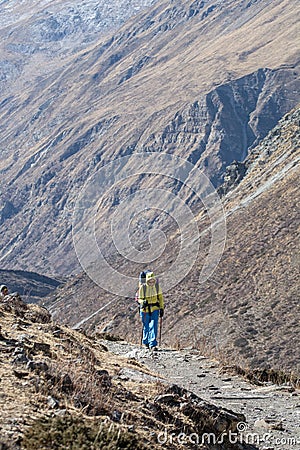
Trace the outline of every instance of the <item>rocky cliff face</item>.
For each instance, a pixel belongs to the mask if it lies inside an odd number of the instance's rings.
[[[54,20],[52,12],[43,23],[45,34],[42,47],[50,51],[47,64],[35,56],[19,74],[13,89],[3,92],[1,106],[1,229],[2,239],[1,260],[4,268],[19,268],[51,274],[67,274],[80,269],[72,244],[72,216],[75,202],[86,180],[108,162],[119,157],[154,150],[178,155],[203,168],[217,186],[221,183],[225,167],[233,161],[243,159],[249,149],[257,144],[283,115],[299,101],[297,49],[293,43],[297,21],[297,5],[287,1],[265,2],[192,2],[188,1],[173,4],[162,3],[129,22],[108,38],[93,42],[83,51],[78,51],[75,35],[89,27],[82,18],[80,29],[69,27],[61,8],[55,10],[60,18]],[[58,59],[51,54],[52,45],[75,38],[74,54]],[[24,36],[26,32],[33,39],[37,25],[29,17],[21,16]],[[12,42],[17,39],[13,31],[16,21],[1,30],[6,33],[9,28],[12,32]],[[15,10],[21,14],[15,5],[10,5],[13,18]],[[133,188],[124,184],[124,194]],[[147,187],[147,180],[142,180],[141,186]],[[36,66],[40,72],[36,79]]]
[[[203,168],[210,177],[211,181],[217,186],[222,182],[225,167],[234,160],[243,161],[250,150],[257,145],[277,123],[282,116],[288,111],[291,105],[290,99],[286,98],[284,92],[288,86],[290,91],[297,91],[298,79],[292,71],[284,69],[275,70],[265,69],[260,69],[254,73],[222,85],[201,97],[192,104],[176,112],[172,119],[160,135],[152,134],[141,146],[144,151],[162,151],[171,152],[181,147],[181,154],[185,156],[194,164]],[[282,79],[286,80],[282,86]]]

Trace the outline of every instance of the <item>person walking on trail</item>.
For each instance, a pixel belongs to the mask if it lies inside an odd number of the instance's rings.
[[[0,288],[0,299],[3,301],[6,296],[9,295],[8,287],[5,285],[1,285]]]
[[[153,272],[150,271],[146,273],[145,284],[141,284],[139,288],[139,292],[140,314],[143,326],[142,343],[148,348],[152,350],[157,350],[157,338],[159,317],[163,318],[164,312],[164,301],[162,292]]]
[[[4,284],[0,286],[0,303],[18,307],[26,307],[26,303],[22,300],[18,292],[10,293],[8,287]]]

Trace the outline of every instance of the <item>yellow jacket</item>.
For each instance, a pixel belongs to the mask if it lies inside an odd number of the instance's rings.
[[[156,283],[152,285],[149,285],[148,282],[151,279],[155,279],[153,272],[148,272],[146,275],[146,284],[140,285],[139,290],[139,302],[141,306],[141,310],[144,312],[151,312],[160,309],[164,309],[164,301],[162,291],[160,286],[158,283],[158,293],[157,290]],[[143,304],[146,300],[147,306],[143,307]]]

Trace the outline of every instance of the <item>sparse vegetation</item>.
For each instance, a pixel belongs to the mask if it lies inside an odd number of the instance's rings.
[[[108,414],[112,408],[112,400],[113,394],[111,377],[106,369],[99,369],[100,363],[95,356],[94,352],[86,346],[81,345],[75,350],[78,352],[77,357],[67,362],[63,360],[59,361],[53,361],[47,376],[48,380],[48,388],[54,397],[61,398],[66,402],[71,404],[80,410],[84,410],[85,414],[98,416],[102,414]]]
[[[122,341],[123,339],[123,338],[117,335],[111,333],[105,332],[97,332],[96,330],[95,335],[97,338],[106,340],[111,341]]]
[[[241,375],[254,384],[259,385],[269,382],[279,385],[290,384],[293,389],[300,389],[300,376],[292,372],[287,372],[279,370],[273,369],[263,368],[251,369],[243,368],[234,364],[233,366],[224,366],[224,371],[231,372],[236,374]]]
[[[105,424],[100,420],[89,420],[83,417],[76,417],[68,415],[63,417],[45,418],[39,420],[34,423],[25,434],[22,443],[25,450],[117,450],[121,449],[128,450],[145,450],[150,448],[145,445],[133,434],[113,424],[111,425]]]
[[[76,274],[46,301],[54,316],[40,305],[25,304],[16,292],[0,304],[0,450],[127,450],[161,449],[153,436],[163,430],[190,433],[208,431],[216,435],[246,423],[247,413],[255,426],[258,416],[250,415],[251,409],[262,412],[265,430],[270,424],[268,415],[282,414],[274,429],[289,435],[296,430],[300,386],[298,273],[299,259],[298,199],[299,195],[299,106],[279,122],[279,118],[299,101],[298,47],[294,38],[298,23],[296,10],[289,0],[256,0],[221,2],[174,2],[171,6],[164,2],[134,19],[113,35],[98,37],[105,10],[93,17],[86,1],[64,14],[64,1],[55,2],[50,13],[40,4],[38,16],[29,0],[0,8],[3,59],[1,67],[2,152],[0,166],[3,191],[0,202],[1,260],[4,267],[35,268],[44,273]],[[140,319],[130,293],[122,299],[91,281],[87,273],[77,274],[79,265],[90,253],[92,273],[103,274],[87,239],[78,238],[77,229],[89,230],[93,221],[101,252],[114,271],[112,283],[120,283],[117,273],[134,274],[139,262],[124,256],[113,235],[117,228],[109,225],[111,217],[122,226],[117,212],[130,214],[130,239],[135,251],[151,250],[152,231],[164,231],[166,245],[160,258],[152,260],[158,273],[173,272],[174,288],[167,291],[163,333],[158,353],[131,347],[111,333],[120,333],[125,341],[140,342]],[[152,173],[135,172],[134,157],[157,152],[159,167],[163,153],[184,158],[205,172],[222,195],[224,240],[214,239],[215,219],[208,202],[199,200],[197,192],[175,177],[185,169],[177,163],[173,178],[170,172],[165,183],[152,163]],[[132,217],[126,199],[150,188],[163,197],[162,187],[189,206],[199,233],[197,239],[181,234],[181,221],[172,220],[172,206],[162,215],[163,201],[148,204],[142,222]],[[0,270],[5,283],[13,285],[18,276],[23,300],[36,303],[62,281],[27,272]],[[86,202],[77,202],[91,178],[110,161],[120,158],[126,160],[125,171],[132,176],[118,177],[94,210],[91,199],[97,191],[95,184]],[[152,370],[166,370],[161,385],[142,363],[145,354],[153,363]],[[223,249],[215,267],[209,274],[204,269],[217,249]],[[119,24],[132,12],[109,5],[118,11]],[[187,241],[193,243],[194,260],[183,250]],[[237,446],[217,446],[218,450],[246,449],[241,441]],[[168,441],[163,450],[178,450],[183,448]],[[87,214],[82,227],[77,225],[83,209]],[[226,364],[226,377],[220,377],[220,368]],[[166,379],[179,383],[166,388]],[[113,353],[119,344],[122,356]],[[53,318],[66,325],[54,326]],[[84,327],[75,332],[67,326]],[[166,346],[183,350],[175,353]],[[185,255],[182,268],[179,255]],[[183,276],[177,278],[175,266]],[[280,392],[282,402],[273,394]],[[149,242],[143,242],[149,230]]]
[[[157,376],[138,361],[117,355],[103,348],[102,343],[95,338],[52,322],[44,323],[44,316],[36,314],[25,322],[24,315],[31,311],[38,312],[38,306],[28,305],[19,317],[14,310],[9,310],[0,304],[1,338],[0,353],[6,351],[6,346],[11,349],[12,356],[0,359],[0,380],[5,379],[3,386],[4,394],[0,399],[0,418],[3,425],[0,446],[1,450],[109,450],[128,449],[141,450],[162,448],[156,437],[166,428],[177,433],[209,430],[214,433],[226,422],[226,428],[234,428],[238,421],[244,420],[244,416],[206,402],[183,388],[175,387],[169,388],[163,383],[158,382]],[[182,448],[181,444],[167,442],[164,447],[169,450],[178,450]],[[27,332],[26,337],[20,333],[24,326]],[[116,341],[109,345],[117,345]],[[221,450],[229,450],[226,446]],[[37,322],[39,316],[42,322]]]

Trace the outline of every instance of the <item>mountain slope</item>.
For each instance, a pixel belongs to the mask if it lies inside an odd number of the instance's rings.
[[[202,234],[197,262],[188,276],[170,292],[166,294],[166,317],[164,321],[163,342],[172,345],[184,346],[193,345],[207,354],[212,354],[245,367],[270,367],[299,373],[299,259],[299,149],[299,132],[300,108],[288,113],[259,145],[253,149],[245,161],[246,175],[237,186],[228,191],[223,200],[227,223],[226,247],[215,273],[205,283],[199,284],[199,278],[204,256],[208,250],[210,238],[209,232]],[[121,333],[129,338],[138,340],[139,319],[132,299],[120,299],[102,291],[83,273],[58,291],[49,303],[52,312],[70,325],[101,329]],[[176,256],[176,245],[170,244],[162,258],[154,263],[153,269],[159,273],[171,266],[171,262]]]
[[[20,85],[18,91],[3,97],[1,104],[1,137],[2,145],[0,161],[1,181],[1,232],[2,236],[1,263],[5,268],[20,268],[49,274],[65,274],[78,272],[80,268],[72,244],[72,215],[76,200],[86,180],[95,173],[106,163],[116,158],[141,152],[156,151],[179,155],[204,168],[215,185],[219,185],[226,166],[235,159],[242,160],[252,146],[256,145],[287,111],[299,101],[298,46],[294,38],[297,34],[299,6],[297,1],[271,1],[241,2],[233,1],[217,1],[161,3],[124,25],[117,33],[57,63],[53,59],[55,67],[39,75],[38,83]],[[132,188],[130,180],[123,188],[124,192]],[[139,186],[148,187],[145,178]]]
[[[15,1],[1,2],[0,19],[0,34],[1,38],[0,53],[0,77],[1,81],[0,92],[14,94],[24,83],[32,85],[39,82],[37,78],[45,73],[45,69],[50,72],[63,64],[65,58],[97,41],[102,36],[116,29],[129,18],[147,6],[151,5],[152,1],[142,0],[138,1],[122,0],[110,5],[103,1],[88,0],[83,2],[75,1],[65,2],[54,0],[40,0],[28,1],[24,0],[21,4]]]

